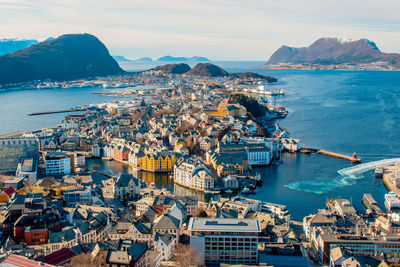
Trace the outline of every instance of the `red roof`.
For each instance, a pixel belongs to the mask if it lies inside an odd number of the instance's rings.
[[[54,265],[44,264],[40,262],[32,260],[29,259],[23,256],[21,256],[12,254],[8,256],[2,263],[7,263],[12,264],[19,267],[54,267]]]
[[[7,188],[4,192],[9,196],[11,196],[15,191],[12,187],[8,187],[10,188]]]
[[[47,255],[43,257],[42,261],[49,264],[58,265],[67,261],[77,255],[70,249],[68,248],[64,248]]]

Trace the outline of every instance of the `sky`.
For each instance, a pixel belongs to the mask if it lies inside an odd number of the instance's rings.
[[[112,55],[121,55],[131,59],[147,56],[154,58],[167,55],[178,56],[204,56],[214,60],[267,60],[273,52],[282,45],[297,46],[307,46],[320,37],[336,37],[357,40],[361,38],[367,38],[375,42],[382,51],[400,53],[400,1],[396,0],[224,0],[83,0],[0,0],[0,39],[7,38],[42,39],[69,33],[90,33],[99,38],[108,48]]]

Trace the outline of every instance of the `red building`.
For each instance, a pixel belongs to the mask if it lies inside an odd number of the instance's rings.
[[[124,146],[119,145],[114,148],[114,159],[120,161],[128,161],[129,157],[129,149],[125,146]]]

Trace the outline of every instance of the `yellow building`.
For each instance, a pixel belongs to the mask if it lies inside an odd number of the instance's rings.
[[[141,159],[141,169],[146,171],[157,172],[171,172],[177,159],[175,153],[157,153],[155,154],[145,154]]]

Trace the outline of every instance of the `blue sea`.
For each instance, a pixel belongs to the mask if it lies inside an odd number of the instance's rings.
[[[334,71],[278,70],[258,69],[264,62],[214,62],[229,72],[253,71],[261,74],[275,76],[279,81],[270,87],[284,89],[287,95],[277,98],[277,104],[285,106],[290,113],[286,118],[279,121],[280,125],[288,130],[293,138],[300,138],[303,145],[350,155],[356,152],[363,162],[359,165],[353,165],[347,161],[320,155],[284,154],[281,164],[255,170],[262,174],[264,182],[262,187],[257,189],[257,194],[251,197],[262,200],[287,205],[294,219],[299,220],[320,208],[324,208],[326,199],[340,197],[349,199],[357,209],[363,209],[361,199],[364,192],[371,193],[383,209],[383,197],[387,191],[381,181],[373,178],[374,162],[382,160],[389,162],[400,156],[400,72],[378,71]],[[114,97],[91,94],[106,89],[81,89],[58,89],[6,92],[0,93],[0,134],[24,130],[29,130],[56,125],[61,122],[65,114],[56,114],[30,117],[25,114],[30,112],[51,110],[122,99]],[[147,69],[160,63],[143,63],[130,62],[121,64],[124,69],[133,71]],[[116,164],[101,164],[104,169],[113,173],[130,172],[129,168],[123,167]],[[174,191],[172,183],[168,177],[145,178],[153,180],[160,186]],[[88,165],[100,163],[95,161],[89,161]]]

